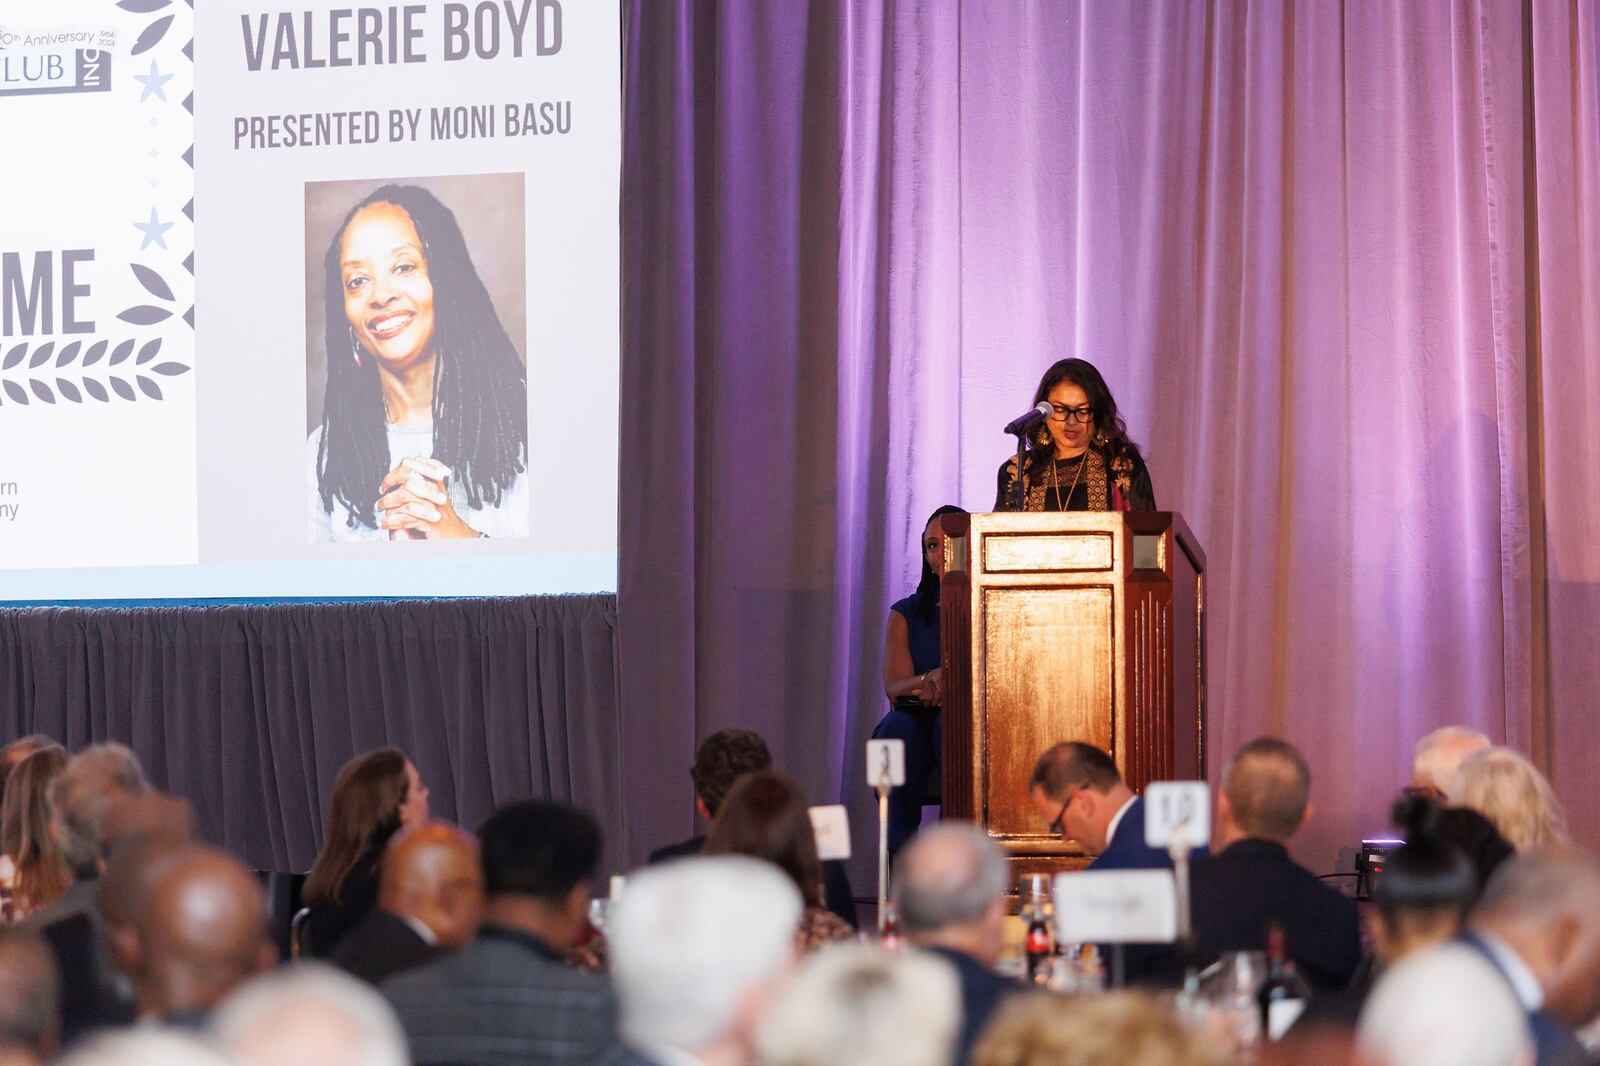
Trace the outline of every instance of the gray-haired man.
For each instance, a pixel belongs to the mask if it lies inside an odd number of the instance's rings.
[[[925,830],[913,837],[896,861],[894,895],[903,932],[912,943],[946,960],[955,970],[960,982],[963,1016],[958,1045],[957,1062],[966,1062],[973,1044],[1002,999],[1023,987],[996,974],[994,967],[1001,952],[1008,872],[1005,852],[984,830],[967,823],[945,822]]]

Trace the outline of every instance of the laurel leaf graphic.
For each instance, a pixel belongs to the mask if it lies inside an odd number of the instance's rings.
[[[172,302],[175,298],[170,288],[164,280],[154,269],[138,264],[130,264],[131,270],[144,288],[157,298]]]
[[[162,38],[173,21],[174,16],[168,15],[155,21],[141,33],[132,50],[131,55],[138,55],[154,47]]]

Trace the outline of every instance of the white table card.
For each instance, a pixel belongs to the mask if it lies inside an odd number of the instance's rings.
[[[812,823],[819,859],[823,861],[847,860],[852,856],[847,811],[844,805],[812,806],[808,812]]]
[[[1176,890],[1171,870],[1115,870],[1066,873],[1057,876],[1054,891],[1055,914],[1058,943],[1165,943],[1175,941],[1177,933]]]
[[[1145,821],[1144,832],[1146,845],[1164,849],[1170,845],[1175,832],[1180,829],[1191,850],[1207,845],[1210,834],[1210,798],[1208,785],[1200,781],[1175,781],[1171,782],[1152,782],[1146,787],[1144,807]]]

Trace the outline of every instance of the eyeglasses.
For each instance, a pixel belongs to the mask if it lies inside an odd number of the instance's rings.
[[[1068,790],[1067,796],[1055,817],[1048,826],[1048,831],[1051,835],[1059,836],[1065,832],[1064,821],[1065,815],[1078,789],[1074,788]]]
[[[1089,405],[1070,407],[1052,403],[1052,413],[1049,417],[1052,421],[1063,422],[1089,423],[1093,420],[1094,408]]]

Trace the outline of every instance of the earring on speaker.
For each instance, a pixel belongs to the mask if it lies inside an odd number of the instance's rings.
[[[355,366],[359,368],[363,366],[363,362],[360,345],[356,338],[352,327],[347,327],[350,338],[352,354]]]

